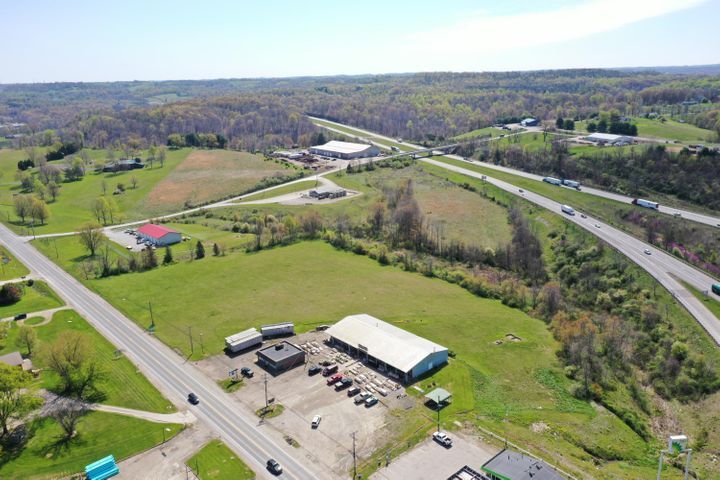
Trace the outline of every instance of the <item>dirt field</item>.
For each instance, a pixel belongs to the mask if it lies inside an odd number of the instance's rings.
[[[292,337],[287,339],[309,352],[306,364],[275,376],[268,374],[268,396],[284,407],[283,413],[276,417],[264,420],[264,424],[273,434],[306,451],[306,458],[321,465],[344,478],[352,465],[352,432],[356,432],[356,450],[359,457],[366,457],[386,440],[383,431],[389,420],[389,412],[393,409],[411,408],[416,400],[405,395],[403,388],[347,356],[334,351],[323,342],[328,336],[320,331]],[[265,397],[264,390],[265,371],[255,363],[257,349],[253,350],[234,357],[220,355],[198,362],[198,366],[216,380],[226,378],[230,370],[248,365],[256,372],[253,378],[243,380],[245,385],[233,394],[253,412],[264,406]],[[319,374],[308,376],[307,369],[314,364],[319,364],[324,361],[339,363],[339,373],[354,379],[353,385],[373,392],[380,402],[370,407],[355,403],[345,390],[338,391],[326,384],[327,378]],[[322,420],[318,429],[311,429],[311,420],[316,415],[322,415]],[[272,345],[275,341],[266,341],[263,346]],[[379,393],[380,388],[386,392],[385,397]]]
[[[248,153],[222,150],[199,150],[193,152],[169,175],[152,189],[144,200],[144,208],[148,213],[182,207],[186,201],[195,204],[225,197],[232,194],[238,194],[259,183],[262,179],[276,175],[284,175],[292,171],[272,161],[265,161],[262,157]]]

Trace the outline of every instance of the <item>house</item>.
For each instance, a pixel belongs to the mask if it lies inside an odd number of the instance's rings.
[[[521,126],[525,127],[534,126],[538,126],[541,122],[537,119],[533,118],[525,118],[520,122]]]
[[[102,172],[114,172],[127,171],[137,169],[141,169],[145,167],[140,158],[135,158],[133,159],[122,159],[114,162],[110,162],[103,167]]]
[[[164,246],[179,243],[182,239],[181,234],[175,230],[161,225],[151,224],[145,224],[137,230],[137,236],[142,239],[146,240],[155,245],[160,246]]]
[[[22,355],[16,351],[0,356],[0,362],[4,363],[11,366],[21,367],[25,371],[31,371],[33,367],[32,361],[29,359],[23,359]]]
[[[367,314],[349,315],[327,329],[331,345],[358,357],[372,367],[387,372],[387,375],[406,383],[416,380],[424,374],[448,362],[448,349],[440,345],[411,333]]]
[[[313,154],[327,157],[343,159],[347,160],[377,156],[380,152],[379,148],[374,145],[337,141],[333,140],[323,145],[310,147],[309,151]]]

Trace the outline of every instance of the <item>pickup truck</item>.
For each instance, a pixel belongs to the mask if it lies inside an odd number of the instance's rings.
[[[448,448],[453,445],[452,444],[452,439],[445,434],[446,433],[435,431],[432,436],[434,440],[442,445],[447,448]]]
[[[335,390],[338,391],[350,387],[353,383],[353,382],[352,378],[348,377],[342,377],[340,381],[335,384]]]
[[[342,375],[338,374],[336,374],[327,379],[327,385],[332,385],[342,380]]]

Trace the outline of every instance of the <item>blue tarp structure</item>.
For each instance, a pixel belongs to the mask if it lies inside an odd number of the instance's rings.
[[[85,469],[87,480],[104,480],[116,475],[119,473],[119,469],[115,463],[114,455],[110,455],[86,466]]]

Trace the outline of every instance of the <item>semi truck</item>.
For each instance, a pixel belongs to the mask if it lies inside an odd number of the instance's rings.
[[[575,181],[566,179],[562,179],[562,185],[579,190],[581,185],[580,182]]]
[[[643,207],[652,209],[657,210],[659,209],[659,204],[656,202],[649,201],[647,200],[635,198],[630,202],[634,205],[642,206]]]
[[[544,176],[543,181],[554,185],[562,185],[562,181],[559,179],[552,177],[545,177]]]
[[[569,215],[575,215],[575,212],[573,208],[567,205],[561,205],[561,211]]]

